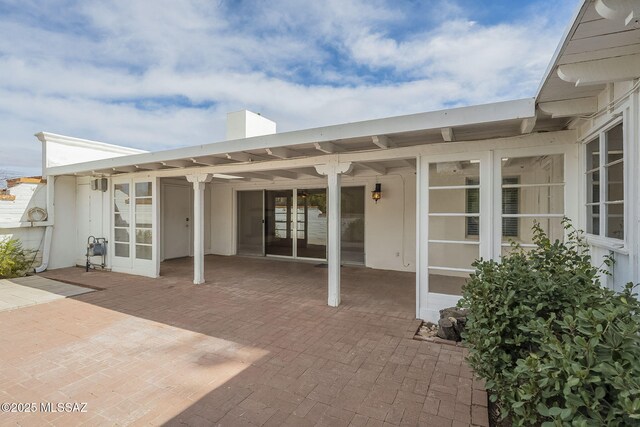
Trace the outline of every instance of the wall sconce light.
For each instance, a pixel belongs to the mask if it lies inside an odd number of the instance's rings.
[[[377,203],[377,201],[381,199],[381,185],[380,183],[376,183],[375,185],[375,189],[371,192],[371,196],[373,200]]]

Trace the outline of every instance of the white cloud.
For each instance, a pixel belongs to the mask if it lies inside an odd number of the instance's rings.
[[[280,131],[438,109],[446,105],[465,105],[531,96],[558,41],[562,27],[540,15],[516,23],[478,24],[462,15],[463,9],[449,2],[428,17],[407,15],[407,11],[381,1],[299,2],[291,0],[251,3],[192,1],[117,2],[81,2],[58,14],[60,18],[44,26],[37,15],[57,12],[17,2],[14,8],[24,8],[26,12],[0,15],[0,31],[10,36],[0,38],[0,163],[0,168],[36,168],[40,163],[33,133],[43,130],[152,150],[211,142],[223,139],[225,113],[247,107],[277,121]],[[397,28],[420,28],[397,33]],[[206,105],[202,109],[189,103]]]

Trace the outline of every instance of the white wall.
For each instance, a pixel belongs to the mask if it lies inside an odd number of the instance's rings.
[[[416,268],[415,238],[416,174],[412,171],[403,171],[399,173],[393,173],[379,177],[378,182],[382,183],[382,198],[376,204],[370,196],[376,182],[375,176],[360,182],[365,184],[365,258],[367,267],[382,269],[415,272]],[[343,185],[349,181],[344,178]]]
[[[42,251],[44,232],[45,228],[41,226],[31,226],[27,213],[31,208],[38,207],[42,208],[46,210],[46,183],[19,183],[8,190],[10,195],[15,195],[15,200],[0,200],[0,239],[6,239],[17,238],[22,244],[23,248],[32,251],[37,251],[34,253],[35,259],[33,263],[34,267],[40,264],[42,257]]]
[[[604,285],[619,292],[627,282],[640,283],[640,155],[640,96],[637,88],[634,93],[628,93],[633,86],[633,82],[628,81],[610,84],[598,95],[598,109],[603,112],[592,119],[583,121],[578,130],[578,140],[583,143],[589,142],[598,136],[598,132],[604,129],[617,118],[621,116],[624,120],[625,154],[624,172],[625,176],[625,239],[622,245],[617,241],[605,238],[588,238],[593,262],[597,266],[603,266],[602,261],[604,256],[611,255],[615,260],[614,266],[610,271],[612,275],[603,278]],[[580,228],[586,229],[586,210],[583,206],[586,200],[582,199],[581,205]],[[582,144],[580,153],[581,159],[581,170],[584,171],[586,166],[586,148]],[[606,108],[614,99],[620,99],[613,108]],[[586,181],[582,175],[581,185],[586,189]]]
[[[76,239],[75,258],[76,265],[84,265],[86,261],[86,246],[88,237],[93,236],[97,238],[109,238],[110,215],[109,210],[109,192],[104,192],[97,190],[92,190],[90,184],[90,178],[87,177],[77,178],[76,203],[76,217],[77,221],[75,239]]]
[[[146,151],[99,142],[42,132],[36,135],[43,145],[42,155],[43,159],[43,174],[46,174],[46,168],[85,162],[136,154],[145,153]]]
[[[210,215],[204,218],[210,218],[210,238],[209,253],[223,255],[231,255],[235,254],[235,217],[234,219],[235,206],[234,187],[227,184],[220,184],[216,182],[211,184],[211,208]],[[248,189],[253,188],[250,186],[237,187],[238,188]]]

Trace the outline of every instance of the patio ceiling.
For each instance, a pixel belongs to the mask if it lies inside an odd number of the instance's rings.
[[[325,162],[322,156],[362,153],[431,144],[479,140],[520,135],[532,131],[524,126],[535,114],[533,98],[489,104],[351,123],[297,131],[287,132],[157,152],[133,154],[107,159],[47,168],[46,175],[108,176],[127,173],[149,171],[162,171],[164,176],[175,170],[177,176],[182,169],[189,168],[192,174],[194,168],[237,165],[236,170],[244,172],[243,179],[297,179],[303,176],[319,176],[309,162],[296,166],[286,162],[277,170],[254,172],[257,163],[303,159],[317,159],[318,164]],[[383,174],[392,169],[401,168],[415,168],[415,156],[408,155],[404,158],[400,157],[373,161],[354,161],[357,165],[353,174],[372,173]],[[53,140],[66,137],[41,132],[38,138]]]

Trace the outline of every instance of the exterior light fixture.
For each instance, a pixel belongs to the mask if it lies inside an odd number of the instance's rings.
[[[371,196],[373,200],[377,203],[377,201],[381,199],[381,185],[380,183],[376,183],[375,185],[375,189],[371,192]]]

